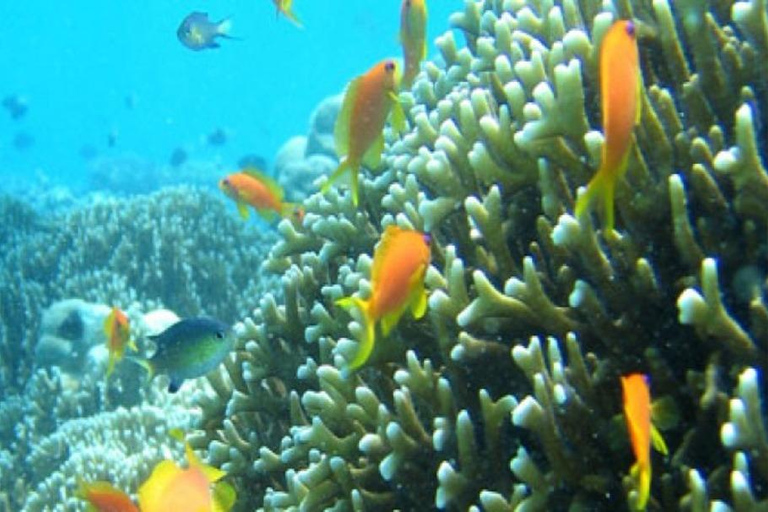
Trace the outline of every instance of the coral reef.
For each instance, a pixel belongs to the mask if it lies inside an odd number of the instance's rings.
[[[450,20],[454,30],[436,40],[443,62],[426,62],[411,91],[401,93],[412,128],[402,139],[389,132],[383,169],[361,176],[361,207],[353,208],[348,192],[338,188],[307,198],[302,226],[285,221],[265,267],[281,274],[282,299],[267,294],[240,327],[237,357],[209,378],[212,389],[195,397],[204,414],[189,441],[234,478],[239,494],[266,510],[375,510],[436,508],[455,510],[616,510],[634,506],[638,498],[628,471],[634,461],[621,417],[620,375],[640,371],[651,376],[653,396],[677,404],[677,420],[665,424],[669,458],[654,455],[651,508],[705,510],[713,503],[739,511],[766,505],[764,376],[768,351],[766,169],[762,131],[766,128],[768,61],[765,2],[613,2],[468,0]],[[626,178],[617,185],[617,231],[603,231],[598,217],[573,218],[574,199],[597,167],[603,141],[598,110],[597,47],[613,19],[634,17],[651,29],[639,40],[643,72],[642,115]],[[370,294],[371,250],[386,226],[394,223],[432,233],[433,263],[425,277],[430,294],[427,319],[402,321],[387,340],[376,347],[368,366],[354,373],[347,368],[364,328],[333,303],[341,296]],[[463,48],[454,41],[456,32],[464,35]]]
[[[57,218],[41,218],[8,199],[4,200],[2,235],[6,249],[0,256],[0,355],[5,364],[0,367],[0,386],[9,392],[20,390],[30,373],[43,310],[58,300],[74,297],[84,300],[127,307],[136,301],[148,307],[154,303],[168,307],[183,316],[206,314],[231,322],[250,311],[263,290],[269,289],[273,280],[259,269],[274,235],[260,232],[227,213],[224,200],[219,194],[192,187],[177,187],[129,199],[109,198],[92,205],[77,208]]]

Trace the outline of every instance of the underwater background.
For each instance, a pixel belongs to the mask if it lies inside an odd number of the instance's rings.
[[[625,510],[758,511],[768,509],[768,304],[768,113],[768,4],[763,0],[644,0],[595,2],[574,0],[433,0],[427,4],[427,56],[410,86],[388,75],[403,59],[400,9],[420,9],[424,1],[293,2],[296,20],[267,0],[193,4],[183,1],[100,4],[77,10],[32,0],[5,5],[0,30],[0,511],[139,510],[146,512],[217,510]],[[374,304],[396,284],[394,309],[381,313]],[[393,237],[417,234],[403,251]],[[357,100],[376,116],[354,115]],[[353,148],[370,131],[362,156]]]

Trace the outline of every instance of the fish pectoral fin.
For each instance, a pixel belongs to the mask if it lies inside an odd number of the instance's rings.
[[[384,135],[382,132],[363,156],[363,164],[370,169],[377,169],[381,163],[381,157],[384,150],[385,142]]]
[[[250,214],[248,207],[245,203],[241,202],[236,203],[239,214],[242,219],[246,220],[249,218]]]
[[[397,96],[392,92],[389,93],[392,103],[391,120],[393,130],[399,135],[406,131],[406,118],[404,110]]]
[[[415,319],[419,319],[423,317],[427,310],[428,303],[428,299],[427,295],[426,290],[422,284],[415,292],[415,296],[411,303],[411,310],[412,314]]]
[[[657,428],[653,425],[651,425],[651,436],[652,444],[655,450],[664,455],[668,455],[668,449],[664,440]]]

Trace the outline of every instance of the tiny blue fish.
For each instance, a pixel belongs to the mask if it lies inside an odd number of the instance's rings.
[[[170,377],[169,392],[174,393],[180,388],[185,379],[196,378],[204,375],[217,367],[234,348],[235,337],[230,327],[215,319],[203,317],[195,317],[180,320],[158,335],[148,337],[156,343],[157,348],[153,356],[147,360],[135,358],[132,359],[148,371],[150,381],[156,374],[166,374]]]
[[[210,21],[207,13],[197,12],[193,12],[184,18],[177,31],[177,36],[180,42],[189,48],[195,51],[217,48],[220,46],[216,40],[217,37],[232,38],[228,33],[231,27],[231,23],[229,19],[225,19],[215,23]]]

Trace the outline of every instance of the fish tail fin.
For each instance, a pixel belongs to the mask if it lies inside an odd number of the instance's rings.
[[[353,296],[343,298],[336,301],[337,305],[345,309],[349,309],[353,306],[357,307],[362,313],[366,332],[362,340],[360,340],[358,350],[354,357],[349,363],[349,368],[354,371],[364,365],[372,353],[375,343],[375,322],[371,315],[370,308],[370,302]]]
[[[590,208],[596,198],[602,198],[606,230],[613,230],[614,226],[614,198],[615,182],[605,170],[601,167],[589,183],[585,192],[577,198],[575,209],[575,216],[577,219],[583,217]]]
[[[278,7],[278,12],[282,12],[285,17],[295,25],[300,28],[303,28],[303,25],[292,9],[293,0],[283,0],[283,1],[280,7]]]
[[[631,476],[635,481],[637,486],[636,489],[637,497],[635,505],[636,505],[636,510],[645,510],[650,494],[651,472],[650,465],[641,464],[638,462],[631,467]]]
[[[328,191],[331,185],[343,175],[346,171],[350,171],[352,175],[352,181],[351,190],[353,202],[355,206],[358,204],[358,191],[357,174],[358,170],[352,167],[348,159],[344,158],[334,172],[331,174],[321,188],[321,192],[324,193]]]
[[[230,37],[230,32],[232,28],[232,22],[230,16],[218,22],[216,26],[216,30],[219,36]]]

